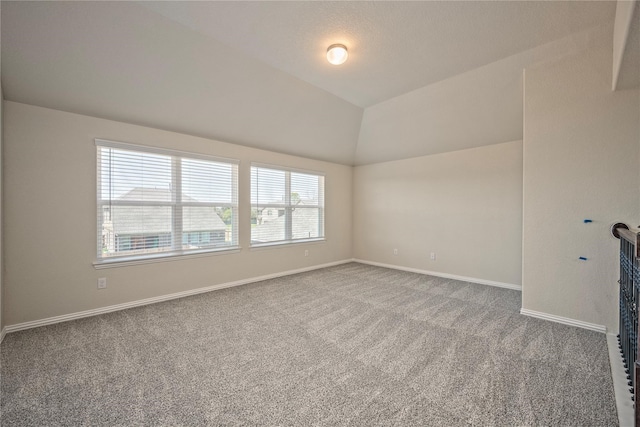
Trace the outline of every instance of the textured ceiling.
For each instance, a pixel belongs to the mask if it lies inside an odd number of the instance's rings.
[[[360,107],[367,107],[413,90],[588,28],[612,19],[614,6],[599,2],[438,2],[313,2],[143,2],[144,6],[241,51],[274,67],[323,89]],[[341,67],[329,67],[324,56],[327,46],[334,43],[344,43],[350,50],[350,59]]]
[[[521,138],[521,67],[527,63],[513,58],[584,31],[613,22],[616,2],[139,2],[2,2],[2,81],[5,99],[212,138],[275,151],[347,164],[356,164],[414,156]],[[326,46],[340,41],[350,47],[350,60],[338,68],[325,61]],[[501,116],[488,126],[487,112]],[[376,130],[381,120],[386,120],[383,133]]]
[[[194,135],[263,149],[348,164],[353,160],[362,114],[362,109],[274,68],[133,3],[118,2],[2,2],[2,74],[3,94],[8,100]]]

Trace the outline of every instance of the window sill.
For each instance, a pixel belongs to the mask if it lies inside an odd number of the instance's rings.
[[[181,254],[165,254],[141,257],[139,256],[113,258],[94,262],[93,265],[95,269],[103,269],[129,266],[182,260],[206,257],[216,255],[225,255],[239,253],[241,249],[238,245],[228,248]]]
[[[259,250],[271,248],[284,247],[297,245],[308,244],[312,244],[323,243],[327,240],[324,238],[313,238],[309,239],[290,241],[284,241],[254,244],[250,246],[250,250]]]

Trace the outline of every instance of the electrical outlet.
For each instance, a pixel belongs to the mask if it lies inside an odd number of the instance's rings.
[[[398,254],[398,249],[396,248],[393,249],[393,253],[396,257]]]
[[[435,252],[431,252],[430,255],[430,259],[435,261],[436,259],[436,254]]]
[[[107,278],[103,278],[105,277],[101,278],[98,278],[97,284],[97,288],[100,289],[106,289],[107,287]]]
[[[307,250],[304,251],[304,255],[306,258],[309,254],[309,251]]]

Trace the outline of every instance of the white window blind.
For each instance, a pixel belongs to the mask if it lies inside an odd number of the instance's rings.
[[[98,243],[97,254],[98,262],[144,259],[237,248],[238,200],[237,190],[238,174],[238,161],[100,140],[96,140],[97,150],[97,217]]]
[[[301,171],[253,164],[251,168],[251,245],[256,246],[280,243],[288,243],[309,240],[320,240],[324,238],[324,176],[316,172]]]

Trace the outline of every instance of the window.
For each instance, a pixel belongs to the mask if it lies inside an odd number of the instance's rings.
[[[198,253],[237,248],[238,198],[237,193],[238,161],[100,140],[96,140],[97,150],[97,219],[98,241],[97,256],[98,262],[135,260]]]
[[[254,164],[251,168],[251,245],[256,246],[279,243],[290,243],[299,241],[320,240],[324,239],[324,176],[315,172],[300,171]]]

